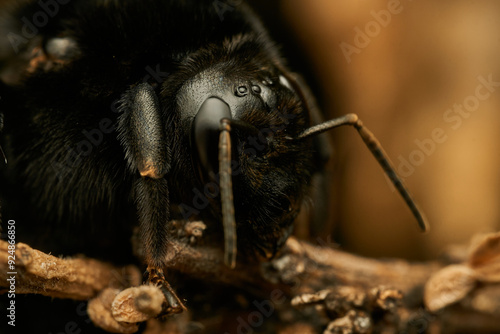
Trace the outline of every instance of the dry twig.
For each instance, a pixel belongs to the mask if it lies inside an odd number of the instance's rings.
[[[466,262],[447,267],[437,262],[413,264],[400,260],[383,261],[363,258],[334,249],[322,248],[290,238],[278,257],[268,263],[238,263],[235,271],[224,265],[222,250],[208,247],[195,247],[180,241],[172,241],[171,246],[177,256],[169,257],[168,269],[181,272],[195,278],[222,283],[242,288],[260,297],[267,298],[280,294],[292,301],[283,305],[280,310],[295,308],[301,309],[312,307],[329,319],[323,325],[327,333],[339,333],[345,331],[360,333],[382,328],[404,328],[425,317],[428,326],[459,326],[464,331],[481,331],[485,328],[500,330],[500,324],[491,320],[500,314],[499,254],[500,234],[493,234],[475,242]],[[141,275],[136,267],[130,266],[121,268],[92,259],[80,258],[61,259],[35,250],[24,244],[18,244],[16,253],[18,278],[16,292],[41,294],[58,298],[87,299],[94,298],[89,304],[89,313],[92,319],[102,327],[114,332],[131,333],[138,328],[135,323],[154,318],[161,310],[164,300],[160,290],[151,287],[129,288],[140,284]],[[6,265],[8,256],[6,242],[0,240],[0,281],[5,282]],[[423,293],[414,293],[425,289],[426,306],[438,314],[432,315],[418,308],[418,302],[423,300]],[[408,304],[402,304],[403,296],[414,296],[412,302],[418,312]],[[156,321],[150,320],[150,326],[161,326]]]

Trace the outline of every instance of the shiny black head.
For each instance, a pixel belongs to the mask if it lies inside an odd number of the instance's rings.
[[[256,35],[227,39],[222,45],[200,50],[187,59],[181,67],[184,78],[176,90],[164,90],[174,99],[178,124],[189,134],[187,142],[192,158],[192,171],[198,181],[197,185],[201,190],[196,195],[203,193],[208,201],[205,213],[186,204],[196,202],[191,194],[182,198],[180,212],[198,215],[205,219],[207,211],[214,219],[224,222],[226,249],[226,263],[234,266],[235,248],[236,231],[234,225],[237,229],[239,249],[266,258],[272,258],[291,234],[293,223],[299,211],[311,179],[311,174],[318,168],[318,142],[313,142],[313,137],[327,130],[343,125],[354,126],[407,203],[424,231],[427,227],[426,220],[395,172],[386,154],[374,136],[366,129],[355,115],[349,115],[315,126],[311,126],[314,106],[310,105],[306,90],[293,76],[286,71],[273,53],[267,52],[268,44]],[[232,184],[221,181],[225,172],[221,161],[231,159],[230,173]],[[230,145],[224,144],[225,154],[220,156],[222,136],[221,131],[230,132]],[[231,209],[224,210],[225,201],[230,201]],[[222,119],[229,126],[225,131],[221,126]],[[224,200],[224,192],[229,190],[233,193]]]
[[[204,218],[209,215],[220,221],[222,217],[220,193],[223,185],[220,181],[219,143],[221,119],[228,119],[231,127],[231,170],[235,217],[237,229],[239,249],[268,258],[272,257],[280,248],[291,232],[292,223],[299,211],[313,168],[312,144],[310,140],[290,142],[289,138],[296,137],[311,124],[307,108],[274,54],[267,52],[268,44],[257,36],[240,37],[224,41],[223,45],[200,50],[188,58],[170,80],[177,80],[177,76],[185,76],[182,84],[173,91],[167,83],[163,98],[173,97],[176,118],[175,122],[186,136],[174,145],[173,152],[185,144],[189,149],[192,165],[182,171],[174,167],[173,174],[188,177],[185,172],[190,171],[196,179],[195,185],[207,198],[210,204],[205,208],[197,208],[192,191],[180,200],[180,209],[187,219],[194,209],[197,216]]]

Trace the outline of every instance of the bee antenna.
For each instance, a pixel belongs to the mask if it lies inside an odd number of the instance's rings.
[[[233,121],[226,118],[223,118],[220,123],[219,150],[219,169],[221,196],[222,208],[222,214],[225,248],[224,261],[227,266],[234,268],[236,264],[237,246],[237,237],[234,211],[233,192],[231,173],[231,137],[230,139],[231,124]]]
[[[426,217],[424,215],[414,200],[413,197],[396,172],[388,156],[375,136],[363,124],[357,115],[351,113],[325,122],[307,129],[291,140],[302,140],[311,137],[340,126],[347,125],[351,125],[357,130],[365,144],[381,166],[412,212],[416,219],[421,230],[425,232],[429,229]]]

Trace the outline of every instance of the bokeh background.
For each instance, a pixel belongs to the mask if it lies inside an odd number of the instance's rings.
[[[356,112],[368,128],[376,134],[397,167],[405,160],[412,164],[411,169],[406,166],[404,179],[428,217],[431,227],[430,233],[423,235],[418,232],[413,218],[353,129],[341,128],[330,133],[335,152],[333,162],[329,169],[331,195],[328,216],[320,232],[310,237],[314,241],[326,240],[329,236],[344,249],[363,255],[381,257],[401,257],[416,260],[435,258],[450,245],[468,242],[474,234],[497,230],[500,222],[500,140],[500,87],[496,88],[467,118],[461,117],[462,123],[448,122],[443,117],[459,114],[447,110],[475,95],[479,76],[500,82],[500,2],[492,0],[456,0],[452,1],[418,0],[355,0],[345,1],[323,0],[285,0],[276,2],[253,1],[257,9],[261,12],[275,39],[281,43],[292,69],[303,74],[315,92],[326,118]],[[389,8],[395,8],[398,13],[385,18],[383,26],[374,19]],[[441,129],[441,141],[433,147],[428,141],[436,129]],[[341,47],[342,42],[359,48],[348,57]],[[416,141],[429,143],[425,153],[417,146]],[[357,40],[360,30],[367,33],[369,40]]]

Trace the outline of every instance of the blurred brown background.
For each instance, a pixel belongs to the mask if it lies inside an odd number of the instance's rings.
[[[500,87],[480,88],[480,96],[491,93],[483,100],[473,98],[480,83],[478,76],[500,83],[500,2],[492,0],[469,1],[401,0],[343,1],[321,0],[287,0],[272,4],[264,14],[275,39],[285,43],[284,51],[291,59],[291,67],[304,73],[318,97],[325,113],[329,118],[347,113],[357,113],[366,125],[376,134],[397,167],[403,168],[406,183],[427,215],[431,225],[431,233],[424,235],[418,232],[415,221],[398,194],[394,192],[378,166],[353,129],[345,128],[334,130],[331,134],[335,151],[335,166],[330,168],[333,194],[328,218],[321,238],[325,239],[331,233],[344,249],[371,256],[384,256],[423,259],[435,257],[451,244],[467,242],[474,234],[498,229],[500,221],[499,127],[500,123]],[[469,102],[471,112],[464,110],[464,117],[449,108]],[[358,49],[341,50],[341,43],[346,43]],[[285,23],[273,24],[281,14]],[[434,130],[440,142],[432,141]],[[291,27],[292,33],[288,32],[280,24]],[[415,141],[426,144],[422,150]],[[367,35],[360,37],[359,29]],[[286,42],[296,43],[291,48]],[[399,167],[406,160],[408,165]]]

